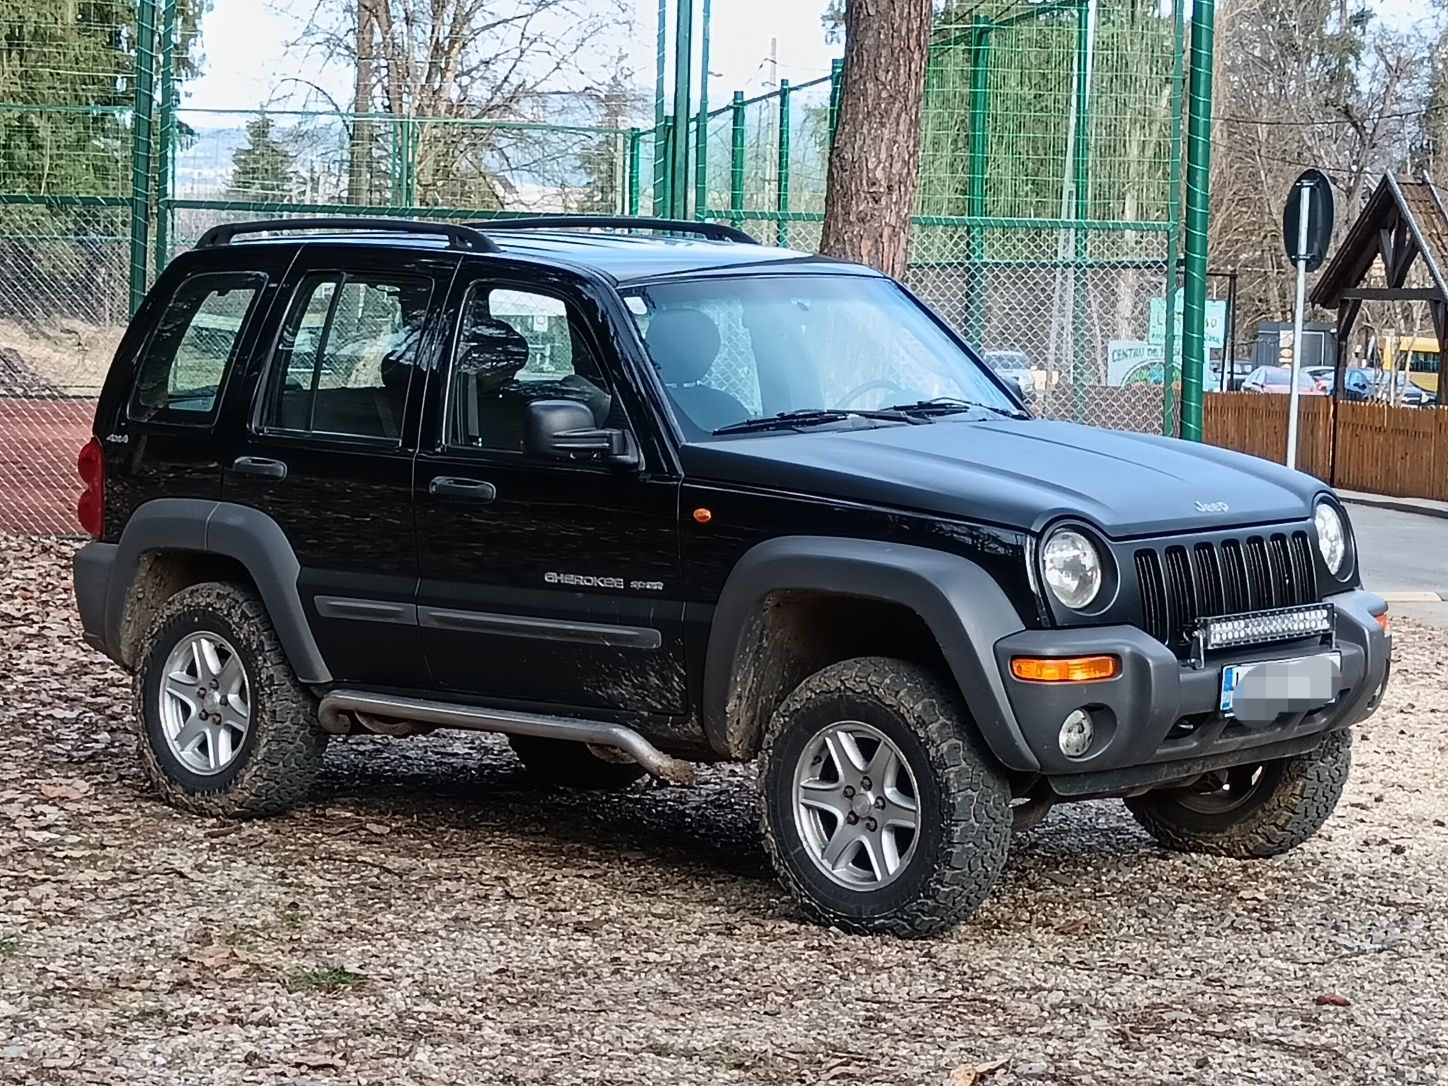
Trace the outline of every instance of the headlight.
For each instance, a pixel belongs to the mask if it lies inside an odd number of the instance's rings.
[[[1348,552],[1347,531],[1342,518],[1333,505],[1326,501],[1319,501],[1314,512],[1314,522],[1319,550],[1330,572],[1335,576],[1340,576],[1345,570]]]
[[[1044,579],[1051,592],[1063,605],[1074,610],[1086,609],[1098,595],[1102,582],[1102,562],[1096,547],[1080,532],[1068,528],[1056,531],[1048,537],[1040,553]]]

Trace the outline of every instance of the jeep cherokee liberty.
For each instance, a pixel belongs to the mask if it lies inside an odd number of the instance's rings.
[[[725,225],[558,217],[463,226],[371,220],[298,220],[217,226],[165,270],[135,316],[107,378],[81,465],[80,523],[93,538],[75,557],[75,588],[86,640],[133,673],[141,756],[158,790],[183,809],[228,817],[271,814],[305,797],[330,736],[453,727],[504,732],[527,770],[551,784],[608,789],[651,775],[686,781],[695,761],[758,761],[763,838],[781,880],[813,917],[851,930],[923,935],[972,914],[1002,871],[1011,834],[1062,801],[1115,796],[1165,846],[1244,857],[1274,856],[1307,840],[1330,814],[1347,778],[1353,725],[1373,711],[1387,682],[1390,638],[1384,601],[1360,589],[1351,524],[1333,493],[1312,477],[1236,453],[1181,441],[1041,420],[942,321],[893,280],[865,267],[757,244]]]

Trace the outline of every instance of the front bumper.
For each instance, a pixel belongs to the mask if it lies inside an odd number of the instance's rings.
[[[1314,747],[1323,733],[1362,720],[1376,708],[1389,673],[1390,639],[1377,621],[1387,605],[1372,593],[1356,590],[1327,597],[1335,610],[1334,645],[1342,660],[1337,695],[1329,704],[1285,714],[1266,726],[1249,726],[1219,711],[1222,666],[1229,664],[1293,658],[1324,650],[1319,639],[1241,648],[1208,656],[1204,668],[1181,662],[1171,650],[1140,629],[1127,626],[1021,631],[995,644],[996,659],[1020,733],[1057,793],[1072,795],[1118,790],[1189,776],[1209,769],[1295,753]],[[1013,656],[1067,657],[1114,653],[1121,658],[1121,673],[1112,680],[1084,683],[1034,683],[1013,678],[1009,665]],[[1064,717],[1079,707],[1090,711],[1097,736],[1084,757],[1067,758],[1057,744]]]

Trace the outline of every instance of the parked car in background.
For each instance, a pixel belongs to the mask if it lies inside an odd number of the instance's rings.
[[[1379,369],[1367,367],[1352,367],[1345,370],[1341,399],[1358,402],[1381,401],[1412,407],[1435,406],[1437,401],[1435,396],[1421,388],[1402,373],[1391,374]],[[1336,376],[1332,367],[1309,367],[1305,371],[1321,384],[1329,396],[1333,391]]]
[[[1240,389],[1245,392],[1288,395],[1291,390],[1291,368],[1287,366],[1263,367],[1256,368],[1244,380]],[[1304,369],[1298,375],[1300,395],[1318,396],[1327,395],[1327,390],[1323,383]]]
[[[982,353],[982,360],[1005,381],[1014,383],[1018,387],[1023,398],[1028,398],[1034,395],[1036,391],[1035,377],[1026,354],[1018,350],[988,350]]]

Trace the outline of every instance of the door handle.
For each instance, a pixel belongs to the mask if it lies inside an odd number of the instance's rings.
[[[247,456],[237,457],[232,466],[232,470],[236,475],[282,481],[287,475],[287,465],[282,461],[266,458]]]
[[[429,493],[436,497],[470,500],[485,503],[492,502],[496,497],[496,487],[488,482],[470,478],[440,476],[432,479],[429,485]]]

